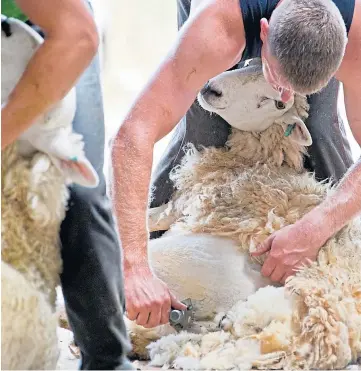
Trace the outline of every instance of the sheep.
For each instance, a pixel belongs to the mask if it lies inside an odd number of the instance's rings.
[[[1,192],[2,249],[1,253],[2,309],[1,338],[2,356],[2,369],[55,369],[59,354],[57,335],[58,317],[56,311],[56,292],[62,267],[59,236],[60,225],[65,216],[69,194],[68,184],[77,183],[87,187],[96,187],[100,179],[84,153],[82,136],[73,131],[72,124],[76,108],[76,97],[74,87],[64,98],[38,119],[13,143],[2,150],[1,173],[2,177]],[[13,19],[8,19],[10,34],[2,33],[2,72],[1,97],[3,106],[23,73],[30,58],[44,40],[24,22]]]
[[[181,164],[173,169],[171,176],[176,191],[169,203],[149,210],[149,231],[167,230],[163,236],[149,242],[149,260],[154,273],[167,284],[179,299],[191,298],[195,308],[195,326],[188,331],[178,335],[168,324],[147,330],[127,320],[135,356],[152,359],[150,365],[188,369],[288,368],[341,368],[357,361],[361,354],[361,219],[356,218],[326,242],[320,251],[316,262],[299,270],[282,288],[262,276],[260,272],[264,258],[252,258],[249,253],[270,235],[284,226],[294,223],[335,190],[330,182],[317,182],[313,174],[304,169],[303,160],[312,139],[304,122],[309,108],[305,97],[296,94],[288,103],[279,102],[279,94],[268,85],[263,76],[261,62],[256,59],[243,69],[226,72],[212,79],[198,95],[198,102],[207,111],[216,113],[228,122],[233,128],[225,148],[204,148],[199,150],[189,144]]]

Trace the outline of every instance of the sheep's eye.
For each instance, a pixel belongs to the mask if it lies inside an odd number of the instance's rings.
[[[257,108],[261,108],[269,99],[270,98],[264,97],[260,97],[259,103],[257,104]]]
[[[275,101],[275,105],[277,109],[282,110],[286,108],[285,104],[281,101]]]

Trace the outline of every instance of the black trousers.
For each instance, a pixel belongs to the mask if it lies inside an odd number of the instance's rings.
[[[90,189],[79,186],[73,186],[69,189],[71,195],[67,213],[61,227],[61,235],[63,266],[61,281],[67,314],[74,334],[74,338],[81,351],[82,358],[80,369],[134,369],[126,357],[130,347],[123,318],[125,304],[122,273],[121,250],[109,200],[106,194],[106,186],[103,172],[104,156],[104,116],[99,72],[99,59],[97,55],[78,81],[76,86],[77,98],[77,109],[73,124],[74,130],[84,136],[86,155],[98,173],[100,184],[96,189]]]

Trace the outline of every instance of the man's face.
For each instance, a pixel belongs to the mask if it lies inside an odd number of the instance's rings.
[[[263,73],[266,80],[274,89],[280,93],[280,97],[282,101],[286,103],[290,100],[294,93],[294,92],[289,82],[281,75],[278,64],[277,60],[272,56],[268,49],[268,39],[267,41],[268,33],[268,24],[266,20],[261,20],[261,39],[263,43],[261,54],[263,69]]]

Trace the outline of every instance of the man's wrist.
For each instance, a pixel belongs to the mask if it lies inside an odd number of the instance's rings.
[[[318,248],[322,247],[326,242],[330,238],[338,231],[333,222],[332,221],[332,215],[329,211],[324,209],[321,205],[312,210],[297,222],[303,233],[309,236],[312,242],[312,245]]]
[[[130,275],[142,273],[143,274],[151,273],[147,254],[142,251],[142,252],[135,253],[133,252],[124,254],[124,267],[123,267],[125,276],[126,275]]]

